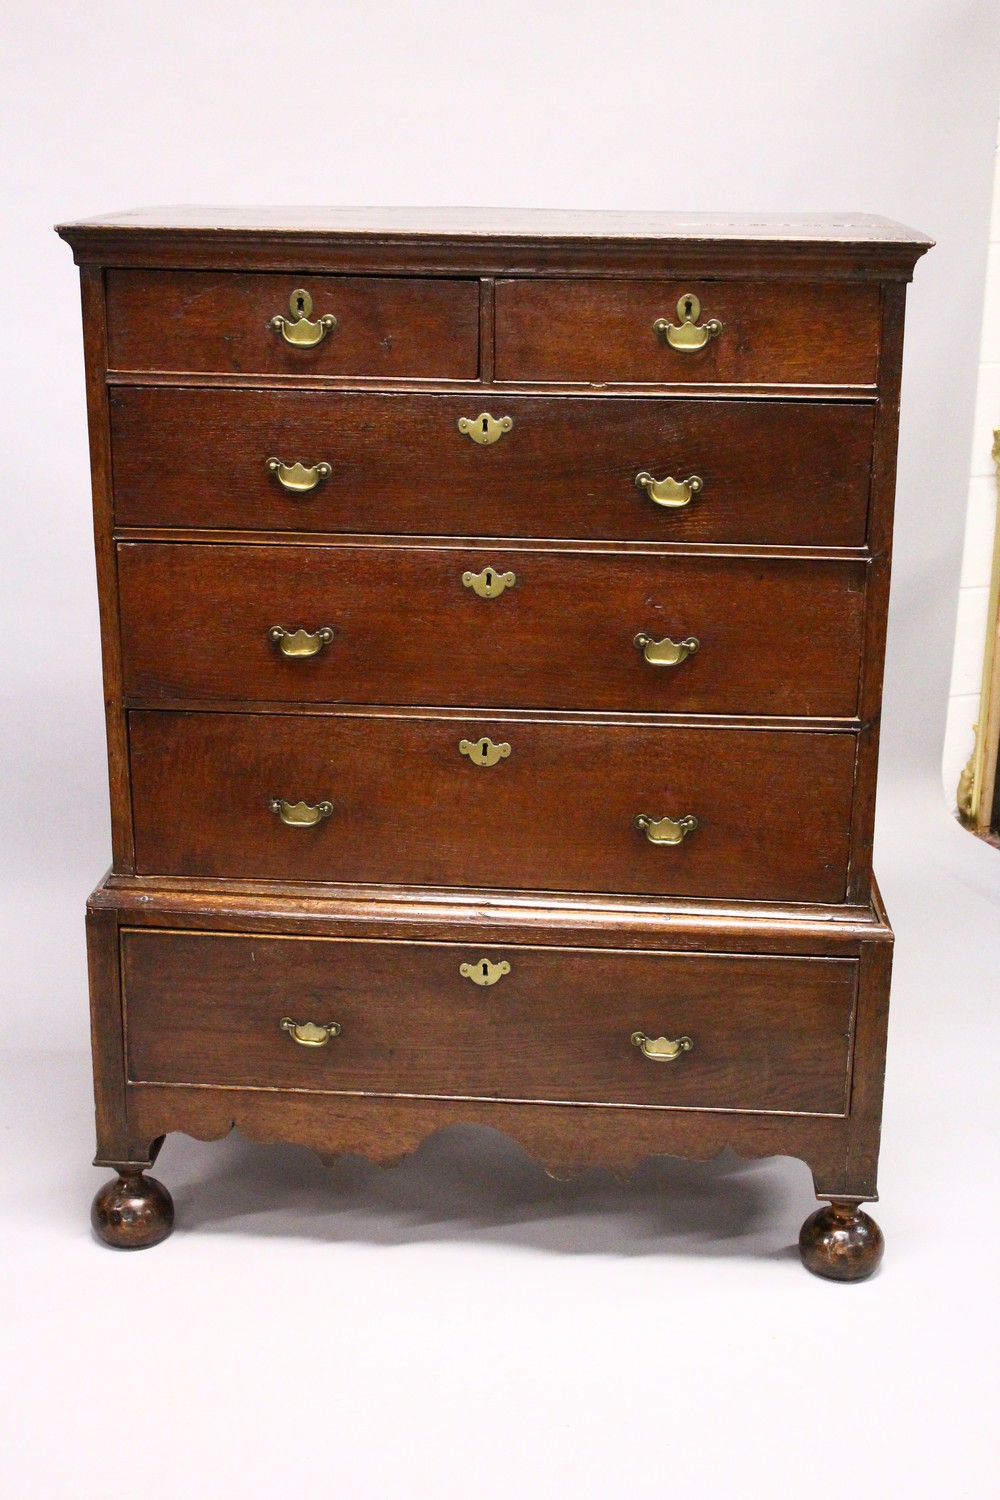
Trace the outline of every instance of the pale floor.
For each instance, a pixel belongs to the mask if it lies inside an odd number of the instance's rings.
[[[797,1162],[648,1163],[625,1185],[598,1171],[565,1185],[552,1182],[508,1140],[462,1129],[434,1138],[397,1170],[379,1171],[353,1157],[328,1170],[302,1149],[169,1139],[156,1169],[176,1197],[179,1227],[167,1244],[143,1254],[112,1254],[91,1241],[85,1210],[103,1175],[88,1165],[92,1141],[87,1057],[47,1030],[42,1007],[25,1014],[25,1047],[3,1059],[0,1494],[23,1500],[325,1497],[490,1500],[497,1496],[706,1500],[864,1492],[917,1500],[997,1497],[998,1198],[1000,858],[949,821],[937,788],[882,799],[879,876],[898,937],[879,1210],[889,1249],[880,1275],[862,1286],[829,1285],[804,1274],[791,1247],[812,1201],[808,1172]]]

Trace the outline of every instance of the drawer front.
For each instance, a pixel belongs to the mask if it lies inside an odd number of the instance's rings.
[[[347,714],[258,715],[154,710],[129,714],[137,874],[658,894],[822,903],[845,899],[856,736],[845,732],[671,728],[489,717]],[[288,826],[279,814],[315,820],[310,826]],[[691,815],[700,825],[684,837],[681,820]],[[634,821],[643,814],[657,824],[644,831]],[[650,843],[648,834],[680,842]]]
[[[706,282],[517,279],[496,283],[496,379],[505,381],[530,380],[579,383],[870,385],[876,383],[881,296],[877,285],[718,281]],[[693,296],[700,305],[697,328],[715,319],[722,329],[699,348],[675,348],[670,341],[685,324],[677,303]],[[661,335],[653,326],[663,319],[674,331]]]
[[[280,274],[112,270],[106,272],[109,367],[118,370],[260,374],[476,379],[479,359],[479,290],[477,281]],[[290,298],[301,287],[313,300],[311,323],[318,328],[324,315],[335,318],[335,325],[311,346],[289,342],[284,334],[295,337]],[[270,326],[276,316],[284,319],[284,329]]]
[[[148,701],[197,699],[650,711],[849,718],[856,713],[863,623],[865,565],[857,562],[486,549],[406,547],[208,545],[131,543],[118,548],[125,687],[130,697]]]
[[[122,934],[129,1077],[131,1081],[375,1093],[833,1114],[845,1114],[857,966],[854,960],[599,952],[576,949],[492,948],[438,944],[131,931]],[[636,1031],[652,1039],[691,1040],[673,1060],[655,1061],[630,1039]],[[341,1029],[324,1044],[297,1043],[284,1021]],[[463,967],[480,973],[484,963],[498,966],[496,983],[480,986],[462,974]]]
[[[110,393],[115,510],[118,525],[436,535],[593,538],[860,547],[865,542],[874,409],[862,404],[641,398],[482,396],[121,387]],[[702,483],[685,505],[657,503],[635,480],[640,473],[681,482],[695,475]],[[513,426],[493,444],[479,445],[458,429],[458,420],[478,416],[484,406],[496,417],[510,416]],[[286,489],[269,459],[311,470],[328,463],[330,473],[285,477],[312,488]]]

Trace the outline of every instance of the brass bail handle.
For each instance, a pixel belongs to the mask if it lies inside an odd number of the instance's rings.
[[[677,666],[698,650],[700,644],[698,638],[690,636],[678,642],[673,641],[670,637],[657,640],[645,632],[640,631],[634,638],[634,644],[637,649],[641,650],[645,661],[653,666],[670,667]]]
[[[297,828],[314,827],[332,815],[334,807],[330,801],[323,800],[314,805],[302,801],[292,804],[282,797],[271,798],[268,804],[270,811],[280,818],[281,822],[289,827]]]
[[[657,318],[652,325],[654,332],[671,347],[681,352],[695,352],[705,347],[711,339],[718,337],[723,331],[721,322],[715,318],[710,318],[703,324],[697,323],[701,313],[701,302],[695,293],[685,292],[679,298],[676,310],[680,321],[676,326],[664,318]]]
[[[273,330],[280,333],[285,343],[298,347],[310,347],[319,344],[336,325],[337,319],[331,314],[325,314],[313,321],[310,316],[313,309],[313,300],[309,292],[303,288],[293,290],[289,299],[290,319],[279,313],[268,320],[268,326]]]
[[[632,1033],[630,1039],[632,1045],[640,1048],[644,1056],[654,1062],[668,1062],[675,1061],[685,1053],[692,1051],[694,1045],[692,1039],[685,1034],[673,1040],[663,1036],[653,1039],[638,1029]]]
[[[689,814],[675,820],[667,816],[656,819],[645,813],[639,813],[634,819],[635,827],[644,833],[649,843],[659,845],[680,845],[687,835],[698,828],[699,822],[695,816]]]
[[[644,470],[637,473],[635,477],[635,485],[644,491],[650,500],[659,507],[669,509],[685,507],[704,488],[704,481],[699,475],[693,474],[684,480],[676,480],[670,475],[659,481],[649,472]]]
[[[342,1028],[340,1023],[334,1022],[320,1025],[310,1021],[297,1023],[290,1017],[285,1017],[279,1023],[280,1029],[288,1034],[295,1043],[312,1048],[325,1046],[332,1038],[340,1035]]]
[[[332,472],[332,466],[325,460],[308,467],[298,460],[289,465],[277,456],[271,456],[266,461],[266,467],[269,473],[273,474],[282,488],[293,494],[302,494],[310,492],[318,486],[322,480],[329,477]]]
[[[302,628],[288,629],[280,625],[275,625],[268,630],[268,638],[279,646],[281,654],[287,658],[296,659],[312,657],[318,654],[332,642],[334,635],[333,628],[324,625],[314,632],[309,632]]]

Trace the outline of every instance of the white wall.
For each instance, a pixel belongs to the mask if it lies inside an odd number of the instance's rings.
[[[959,777],[973,751],[975,724],[979,716],[981,680],[987,631],[988,600],[998,496],[996,467],[992,458],[993,432],[1000,427],[1000,123],[998,127],[984,307],[964,541],[955,640],[942,767],[945,793],[954,808]]]
[[[3,467],[0,603],[0,745],[5,767],[0,853],[12,882],[2,907],[7,975],[20,1003],[0,1009],[0,1036],[20,1037],[24,1005],[65,1020],[67,1043],[84,1042],[82,898],[109,862],[109,832],[77,280],[67,247],[50,230],[54,221],[144,203],[460,203],[594,207],[883,212],[937,237],[938,247],[919,263],[909,301],[883,746],[886,777],[932,779],[937,799],[959,577],[1000,82],[1000,35],[995,4],[980,0],[843,0],[831,7],[794,0],[621,0],[613,6],[574,0],[505,0],[502,5],[329,0],[212,0],[156,6],[118,0],[76,7],[59,0],[8,0],[4,10],[0,270],[4,333],[0,372]],[[34,946],[38,895],[48,903],[45,961]]]
[[[0,353],[0,753],[5,761],[0,817],[0,1042],[16,1059],[0,1077],[0,1323],[6,1383],[0,1409],[3,1492],[20,1500],[331,1497],[352,1499],[784,1499],[855,1484],[904,1500],[979,1500],[996,1492],[996,974],[1000,857],[949,819],[940,794],[940,762],[959,582],[1000,75],[1000,28],[993,0],[460,0],[97,0],[5,0],[0,18],[0,295],[4,304]],[[898,929],[880,1210],[889,1245],[885,1273],[865,1287],[824,1286],[796,1269],[792,1241],[812,1195],[805,1166],[791,1162],[650,1163],[620,1189],[601,1172],[557,1188],[505,1143],[441,1137],[392,1174],[346,1158],[329,1181],[301,1149],[169,1139],[159,1171],[178,1198],[179,1233],[150,1256],[116,1257],[87,1242],[86,1203],[93,1189],[82,899],[108,860],[103,727],[76,276],[53,221],[146,201],[552,204],[556,206],[885,212],[937,237],[909,297],[878,846],[884,891]],[[759,809],[795,815],[779,784]]]

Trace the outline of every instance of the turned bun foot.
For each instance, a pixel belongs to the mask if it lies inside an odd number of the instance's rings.
[[[803,1263],[808,1270],[820,1276],[841,1281],[856,1281],[870,1276],[880,1264],[884,1251],[884,1239],[878,1224],[856,1204],[833,1202],[828,1206],[817,1210],[803,1224],[799,1239],[799,1248]]]
[[[91,1222],[98,1237],[107,1245],[121,1249],[139,1249],[158,1244],[170,1234],[174,1221],[174,1206],[170,1194],[161,1183],[138,1170],[124,1173],[102,1187],[94,1199],[91,1211]]]

